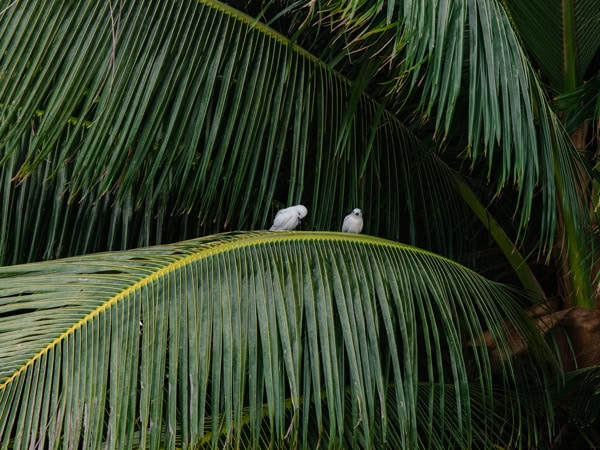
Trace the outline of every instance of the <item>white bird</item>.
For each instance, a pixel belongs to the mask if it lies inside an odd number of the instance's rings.
[[[306,207],[302,205],[296,205],[290,207],[279,210],[276,215],[274,219],[272,227],[271,226],[270,231],[277,230],[292,230],[296,228],[300,223],[302,218],[303,218],[309,213]]]
[[[347,215],[344,219],[342,227],[342,232],[355,233],[359,233],[362,231],[363,225],[362,211],[358,208],[354,208],[352,213]]]

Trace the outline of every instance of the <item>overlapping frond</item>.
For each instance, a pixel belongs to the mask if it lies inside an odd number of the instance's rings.
[[[600,14],[600,4],[594,0],[545,1],[537,0],[526,2],[507,0],[506,4],[511,12],[518,31],[533,58],[539,63],[543,74],[551,83],[554,90],[560,93],[567,92],[578,86],[590,76],[590,64],[600,48],[600,31],[598,25]]]
[[[0,163],[2,169],[0,231],[0,260],[7,264],[108,249],[120,249],[186,238],[223,230],[265,228],[277,207],[302,200],[311,211],[306,225],[319,229],[331,229],[349,209],[357,206],[382,215],[370,231],[397,238],[399,234],[398,206],[389,207],[390,198],[401,199],[407,152],[417,144],[399,120],[366,95],[353,96],[351,82],[285,38],[244,14],[216,1],[186,1],[177,3],[151,2],[53,2],[42,5],[8,1],[0,5]],[[384,190],[386,199],[372,193]]]
[[[414,96],[419,101],[416,108],[409,102],[408,106],[423,119],[433,118],[438,140],[467,137],[459,142],[468,149],[473,160],[487,159],[489,180],[499,193],[506,186],[518,186],[519,200],[516,210],[520,228],[526,228],[541,191],[541,208],[544,212],[542,224],[542,247],[551,245],[554,239],[558,218],[557,204],[569,210],[568,200],[582,195],[578,185],[567,182],[580,176],[574,167],[578,157],[550,107],[537,75],[531,66],[503,4],[498,0],[464,0],[449,2],[435,2],[383,0],[375,3],[363,0],[325,0],[320,2],[339,27],[339,35],[349,34],[348,42],[359,42],[353,49],[360,48],[360,37],[365,35],[365,30],[382,29],[382,24],[388,24],[385,33],[395,31],[395,38],[387,39],[388,47],[379,53],[385,63],[388,83],[393,81],[393,89],[388,94],[389,102],[397,105],[400,111],[406,111],[407,97]]]
[[[533,412],[522,399],[543,382],[543,370],[506,358],[499,373],[493,375],[489,349],[480,346],[484,331],[489,331],[502,355],[509,355],[511,346],[505,322],[534,348],[543,349],[537,335],[515,301],[515,291],[485,279],[451,261],[408,246],[368,236],[299,232],[263,232],[217,235],[176,244],[0,268],[0,445],[18,448],[68,446],[75,448],[157,448],[194,445],[248,447],[338,446],[409,448],[466,448],[493,441],[514,447],[540,438],[535,422],[549,413],[541,402]]]

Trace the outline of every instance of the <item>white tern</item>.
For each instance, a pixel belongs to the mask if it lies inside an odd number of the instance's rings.
[[[296,228],[300,223],[302,218],[303,218],[309,213],[306,207],[302,205],[296,205],[290,207],[279,210],[276,215],[274,219],[272,227],[271,226],[270,231],[277,230],[292,230]]]
[[[342,227],[342,232],[355,233],[359,233],[362,231],[363,225],[362,211],[358,208],[354,208],[352,213],[347,215],[344,219]]]

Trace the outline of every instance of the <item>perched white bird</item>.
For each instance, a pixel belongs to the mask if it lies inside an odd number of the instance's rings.
[[[362,231],[363,225],[362,211],[358,208],[354,208],[352,213],[347,215],[344,219],[342,227],[342,232],[355,233],[359,233]]]
[[[309,213],[306,207],[302,205],[295,205],[278,211],[274,219],[272,227],[271,226],[270,231],[277,230],[292,230],[296,228],[300,223],[302,218],[303,218]]]

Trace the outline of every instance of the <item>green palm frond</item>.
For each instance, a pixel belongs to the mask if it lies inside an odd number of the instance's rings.
[[[283,36],[241,12],[216,1],[187,1],[177,3],[131,1],[114,6],[112,2],[55,2],[43,5],[7,2],[0,5],[0,162],[2,169],[0,231],[0,259],[6,264],[89,252],[99,249],[119,249],[177,240],[223,230],[265,228],[277,207],[301,201],[310,209],[309,224],[316,229],[331,229],[351,207],[361,206],[374,214],[394,213],[373,222],[371,232],[396,238],[400,235],[399,207],[390,208],[390,199],[372,194],[384,190],[396,201],[405,187],[407,155],[418,143],[399,120],[366,95],[354,96],[351,82]],[[344,109],[352,101],[351,111]]]
[[[210,236],[176,244],[0,268],[0,445],[15,448],[66,446],[92,448],[223,446],[334,446],[428,448],[471,447],[490,440],[516,446],[541,439],[536,423],[552,416],[540,401],[534,412],[523,400],[530,391],[543,386],[543,370],[506,358],[495,376],[487,348],[479,345],[486,330],[504,356],[510,355],[510,335],[516,331],[531,347],[530,356],[542,363],[545,353],[540,337],[515,301],[519,295],[510,288],[489,281],[447,259],[408,246],[368,236],[301,232],[251,232]]]
[[[583,195],[578,186],[565,181],[580,177],[574,166],[579,158],[551,108],[536,73],[532,67],[502,2],[498,0],[464,0],[452,2],[382,1],[376,4],[363,0],[323,0],[322,4],[338,26],[340,36],[351,35],[348,41],[359,42],[366,31],[386,24],[387,48],[379,52],[386,71],[387,86],[393,80],[393,89],[387,93],[389,103],[406,113],[418,114],[422,122],[432,116],[438,140],[459,138],[474,161],[488,159],[488,178],[499,192],[505,187],[519,185],[518,220],[521,228],[526,228],[536,201],[541,197],[544,214],[542,225],[542,247],[549,247],[554,239],[558,219],[557,204],[566,209],[574,207],[566,201]],[[410,94],[417,99],[418,105],[406,104]],[[395,32],[395,39],[387,36],[390,29]],[[580,223],[583,217],[574,217]]]
[[[600,404],[598,398],[600,395],[600,367],[595,366],[584,369],[580,369],[566,374],[566,381],[562,389],[561,395],[569,398],[569,402],[563,405],[570,410],[570,414],[583,426],[592,424],[600,419]]]
[[[376,64],[362,63],[354,82],[328,67],[331,56],[320,61],[278,33],[242,13],[217,2],[189,1],[176,5],[126,3],[115,10],[110,4],[84,2],[46,6],[9,3],[0,17],[0,41],[6,50],[0,67],[0,140],[3,159],[0,186],[0,261],[5,265],[104,250],[116,250],[174,241],[225,230],[266,228],[276,208],[299,201],[310,207],[305,229],[336,230],[349,209],[360,205],[367,215],[367,232],[424,246],[454,257],[473,245],[468,234],[457,233],[467,216],[447,171],[389,109],[364,94]]]
[[[505,0],[518,31],[530,53],[540,66],[543,74],[550,82],[555,91],[562,93],[570,91],[587,79],[594,72],[590,72],[590,65],[600,48],[600,4],[594,0],[572,0],[564,1],[554,0],[548,1],[534,0],[530,2],[522,2],[511,0]]]
[[[600,443],[600,430],[598,426],[600,422],[600,366],[594,365],[565,372],[545,386],[548,395],[555,406],[555,426],[556,434],[552,437],[552,441],[541,448],[558,448],[566,446],[570,448],[596,448]]]
[[[556,97],[557,108],[565,114],[565,126],[568,132],[572,133],[583,126],[587,122],[596,123],[600,117],[600,72],[575,89],[561,94]]]

